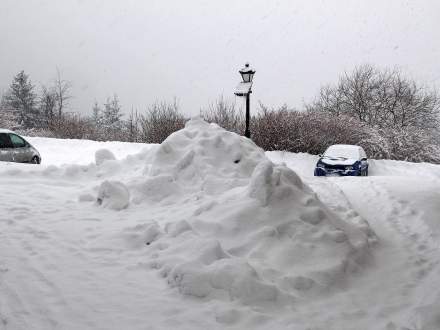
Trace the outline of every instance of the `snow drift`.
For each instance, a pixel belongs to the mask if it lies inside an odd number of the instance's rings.
[[[440,264],[438,246],[440,229],[438,219],[440,166],[391,161],[372,161],[372,177],[316,178],[312,175],[317,156],[284,152],[262,152],[248,140],[199,121],[191,121],[184,130],[170,137],[164,145],[155,145],[34,138],[36,147],[43,152],[44,165],[0,163],[1,185],[6,193],[1,194],[2,215],[0,221],[2,230],[0,270],[2,282],[2,321],[8,328],[19,329],[59,327],[85,329],[144,329],[146,324],[158,328],[215,329],[219,328],[250,329],[439,329],[439,296],[438,283]],[[375,237],[364,217],[381,237],[380,243],[372,247]],[[286,170],[283,161],[294,171]]]
[[[315,295],[324,290],[342,285],[348,274],[361,270],[368,256],[370,243],[376,239],[366,222],[355,215],[350,223],[339,219],[322,204],[311,189],[305,185],[296,173],[284,165],[276,165],[267,159],[263,151],[250,140],[199,119],[193,119],[186,124],[185,128],[173,134],[145,157],[146,164],[142,176],[131,177],[126,182],[134,207],[144,208],[150,212],[163,208],[168,208],[169,218],[160,218],[146,226],[138,227],[138,237],[148,237],[144,247],[149,251],[150,265],[158,270],[171,286],[178,288],[181,293],[192,296],[242,301],[246,304],[257,305],[267,302],[280,303],[293,302],[297,296]]]

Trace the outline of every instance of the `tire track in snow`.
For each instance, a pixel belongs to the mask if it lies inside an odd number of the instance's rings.
[[[126,249],[117,233],[127,226],[119,214],[100,209],[98,213],[84,204],[80,204],[75,200],[82,190],[80,181],[77,186],[69,185],[56,187],[46,193],[44,203],[34,198],[37,190],[32,183],[21,181],[17,178],[15,184],[8,186],[9,194],[0,195],[0,203],[3,207],[0,213],[0,330],[99,329],[124,329],[128,323],[130,329],[145,329],[152,314],[159,327],[166,329],[170,318],[191,318],[192,308],[181,308],[183,316],[175,315],[169,311],[182,302],[180,296],[169,293],[169,287],[158,277],[138,263],[144,258],[142,249],[136,250]],[[144,214],[139,219],[144,223]]]
[[[424,309],[432,303],[432,297],[436,295],[440,297],[438,290],[435,290],[438,282],[438,274],[440,274],[440,266],[439,243],[435,235],[422,218],[424,210],[417,210],[412,206],[412,202],[399,198],[393,194],[393,190],[388,187],[385,187],[384,182],[377,181],[373,187],[378,194],[389,201],[391,205],[389,219],[391,226],[405,238],[405,248],[412,253],[408,261],[408,268],[413,280],[406,285],[407,290],[412,293],[411,300],[414,306],[412,313],[407,315],[408,330],[417,329],[425,329],[426,322],[436,322],[437,326],[428,325],[429,329],[437,329],[438,321],[439,312],[430,316],[420,315],[421,308]]]
[[[0,243],[0,249],[3,251],[2,258],[6,270],[0,279],[0,312],[4,329],[28,329],[37,328],[53,329],[57,327],[57,321],[53,314],[47,307],[45,301],[47,297],[54,298],[58,301],[59,293],[45,276],[39,271],[31,265],[30,258],[24,255],[21,250],[14,245],[12,241],[3,237]],[[8,251],[7,255],[4,251]]]
[[[439,263],[437,243],[432,239],[430,230],[420,218],[420,212],[413,209],[407,201],[400,200],[393,196],[390,190],[384,187],[380,178],[365,178],[343,179],[337,178],[328,180],[332,186],[337,187],[343,194],[356,211],[368,221],[379,237],[380,242],[379,249],[376,254],[377,266],[376,272],[382,282],[388,284],[381,289],[386,293],[390,293],[388,298],[386,294],[376,302],[382,305],[382,310],[377,312],[377,316],[382,317],[389,320],[387,326],[392,327],[397,326],[395,322],[402,326],[401,322],[410,329],[415,328],[414,311],[420,303],[420,292],[424,283],[423,281]],[[399,297],[406,304],[399,303]],[[370,294],[379,296],[372,290]],[[386,278],[388,274],[392,280]],[[390,268],[393,272],[387,272]]]
[[[67,317],[75,315],[78,319],[82,318],[67,302],[66,298],[54,279],[52,275],[57,272],[57,252],[66,250],[65,242],[54,237],[50,224],[40,213],[44,210],[44,204],[40,206],[29,203],[31,193],[18,186],[11,189],[11,193],[2,198],[2,205],[16,205],[16,196],[21,196],[21,201],[25,206],[5,208],[0,221],[0,257],[1,267],[4,271],[0,273],[0,329],[26,330],[31,329],[58,329],[62,327],[59,321]],[[52,198],[48,198],[49,205],[54,206]],[[56,208],[60,210],[59,204]]]
[[[427,225],[420,219],[420,215],[418,211],[413,209],[408,201],[400,200],[395,197],[385,188],[378,181],[370,186],[377,194],[379,198],[390,202],[390,207],[387,219],[393,228],[404,237],[404,245],[413,256],[411,260],[416,267],[416,279],[419,280],[426,276],[438,263],[438,260],[432,261],[428,259],[437,259],[438,245],[433,239],[431,235],[431,231]]]

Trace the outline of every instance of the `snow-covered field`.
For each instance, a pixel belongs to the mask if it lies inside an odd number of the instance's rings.
[[[159,145],[29,138],[42,155],[43,164],[39,166],[7,163],[0,163],[0,329],[331,329],[440,330],[440,166],[392,161],[371,161],[370,177],[318,178],[312,177],[316,156],[278,152],[263,152],[248,140],[197,119]]]

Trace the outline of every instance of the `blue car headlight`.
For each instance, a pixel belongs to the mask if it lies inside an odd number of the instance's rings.
[[[358,162],[356,162],[352,165],[346,166],[345,169],[349,171],[356,170],[358,170],[360,167],[360,163]]]

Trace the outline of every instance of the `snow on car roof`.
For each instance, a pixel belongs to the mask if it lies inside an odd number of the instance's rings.
[[[328,147],[324,154],[325,156],[332,157],[342,157],[352,159],[358,159],[360,156],[361,150],[363,150],[360,146],[352,145],[338,144]]]
[[[329,148],[337,147],[345,148],[349,149],[350,148],[358,149],[357,150],[361,148],[361,147],[356,145],[340,144],[333,144],[335,145],[331,145]]]
[[[14,132],[8,129],[6,129],[0,128],[0,133],[14,133]]]

